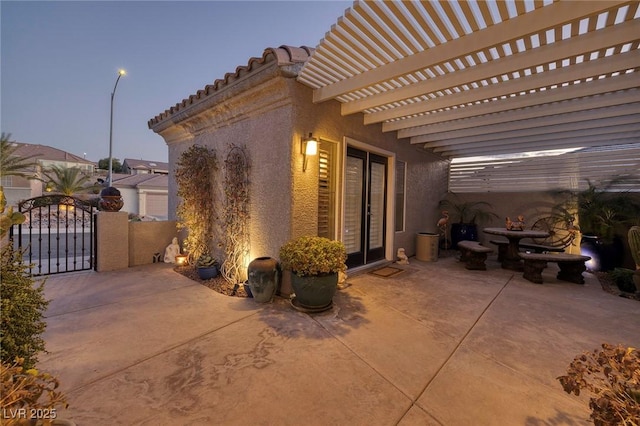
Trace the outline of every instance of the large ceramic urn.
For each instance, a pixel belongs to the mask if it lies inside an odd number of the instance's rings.
[[[279,281],[278,264],[276,260],[270,257],[260,257],[253,260],[248,267],[248,284],[252,295],[255,301],[259,303],[265,303],[271,301],[277,290]]]

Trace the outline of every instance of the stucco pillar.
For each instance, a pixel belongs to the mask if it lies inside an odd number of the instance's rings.
[[[129,264],[129,245],[128,212],[111,212],[101,211],[96,214],[96,238],[97,242],[96,251],[96,271],[100,272],[128,268]]]

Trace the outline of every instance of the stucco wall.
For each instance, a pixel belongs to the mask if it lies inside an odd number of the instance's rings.
[[[275,69],[271,72],[257,76],[253,85],[246,82],[236,85],[231,94],[221,95],[221,103],[212,106],[191,134],[180,135],[175,141],[168,137],[170,173],[169,182],[169,216],[174,220],[178,200],[176,196],[177,188],[173,174],[181,153],[194,143],[215,149],[219,166],[217,184],[217,214],[221,216],[224,200],[222,184],[224,177],[224,161],[232,144],[245,147],[250,163],[250,259],[261,256],[278,257],[279,248],[289,237],[291,217],[291,204],[290,200],[291,176],[287,165],[290,161],[289,143],[292,116],[286,78],[274,78]],[[216,229],[214,245],[215,256],[223,259],[223,248],[218,245],[224,238],[220,229]]]
[[[177,236],[176,225],[176,221],[151,221],[147,222],[129,222],[129,231],[128,235],[129,247],[129,267],[134,266],[153,263],[154,254],[159,253],[161,262],[163,261],[165,249],[171,242],[173,237]]]
[[[349,138],[376,148],[395,153],[395,160],[407,162],[406,195],[407,193],[405,230],[394,234],[393,254],[402,246],[409,256],[415,254],[415,233],[424,231],[435,232],[438,215],[436,205],[446,191],[448,162],[440,157],[427,153],[418,146],[411,145],[407,139],[396,140],[396,132],[382,132],[381,124],[363,125],[363,114],[341,116],[340,103],[336,101],[329,101],[313,105],[311,89],[297,82],[292,88],[294,96],[295,116],[291,149],[294,154],[291,164],[291,170],[294,178],[293,205],[293,214],[296,219],[292,229],[292,236],[314,234],[317,229],[317,192],[318,176],[317,157],[310,159],[307,171],[302,173],[303,157],[300,150],[301,139],[312,132],[314,137],[338,143],[340,148],[344,150],[344,138]]]
[[[192,143],[214,148],[218,156],[220,168],[218,184],[220,209],[224,199],[221,186],[224,161],[230,144],[245,145],[251,162],[250,183],[250,231],[251,259],[260,256],[278,257],[279,247],[291,238],[303,235],[315,235],[317,231],[318,156],[310,158],[307,172],[302,171],[301,139],[311,132],[320,139],[338,144],[338,156],[342,156],[346,137],[396,154],[396,160],[406,161],[408,169],[406,227],[404,232],[396,233],[393,253],[400,246],[405,247],[409,255],[414,254],[415,232],[433,229],[438,216],[436,205],[446,189],[446,161],[427,153],[403,140],[397,142],[395,132],[383,133],[379,124],[364,126],[362,113],[342,117],[339,103],[334,100],[313,105],[311,89],[299,83],[288,73],[283,73],[273,64],[215,95],[206,111],[191,115],[186,111],[178,124],[161,129],[160,133],[168,144],[169,156],[169,218],[175,220],[175,210],[178,203],[176,186],[173,171],[180,156]],[[221,242],[222,236],[219,232],[216,243]],[[222,248],[215,254],[222,258]]]

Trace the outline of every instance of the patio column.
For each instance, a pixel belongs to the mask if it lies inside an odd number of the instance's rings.
[[[96,215],[96,271],[101,272],[129,268],[129,237],[128,212],[115,212],[99,211]]]

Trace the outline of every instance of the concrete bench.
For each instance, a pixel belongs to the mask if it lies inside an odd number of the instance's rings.
[[[557,275],[557,279],[571,282],[579,284],[584,284],[584,278],[582,274],[586,269],[585,262],[592,258],[588,256],[570,254],[564,253],[520,253],[519,255],[524,261],[524,270],[523,277],[530,281],[539,284],[543,283],[542,272],[547,266],[547,262],[552,262],[557,263],[560,269]]]
[[[470,270],[486,270],[485,262],[487,258],[488,253],[493,253],[492,249],[481,245],[479,242],[473,241],[465,241],[467,240],[458,242],[457,246],[461,253],[461,257],[460,260],[465,263],[465,267]]]
[[[524,242],[519,242],[519,248],[527,250],[527,249],[532,250],[536,253],[545,253],[550,252],[561,253],[565,252],[563,248],[554,247],[536,244]],[[498,246],[498,261],[501,262],[506,254],[509,242],[506,240],[502,240],[494,239],[489,242]]]

